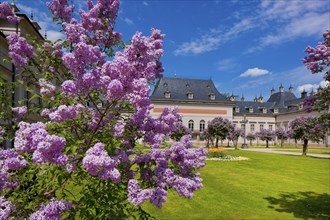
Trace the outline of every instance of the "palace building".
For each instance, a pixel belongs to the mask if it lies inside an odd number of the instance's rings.
[[[268,129],[275,130],[276,127],[282,127],[287,131],[289,122],[299,116],[308,116],[304,108],[303,101],[307,96],[307,92],[303,91],[298,99],[294,94],[292,85],[286,92],[282,84],[277,92],[272,87],[270,97],[265,101],[261,95],[252,101],[246,101],[243,97],[238,101],[234,95],[226,97],[217,90],[212,80],[187,79],[183,78],[170,78],[164,77],[157,82],[151,96],[151,100],[154,105],[153,114],[156,118],[162,112],[163,108],[178,106],[182,117],[182,124],[192,130],[193,137],[195,141],[203,141],[202,133],[207,127],[207,123],[216,117],[220,116],[228,119],[232,121],[234,125],[240,128],[246,129],[246,133],[254,133],[264,129]],[[324,141],[326,145],[329,140],[329,135]],[[310,114],[317,116],[320,113],[314,112]]]
[[[299,116],[308,115],[304,110],[303,101],[308,95],[304,91],[298,99],[294,94],[292,85],[286,92],[281,85],[276,93],[273,87],[270,97],[265,101],[261,95],[252,101],[246,101],[243,96],[238,101],[234,95],[227,97],[221,94],[216,88],[212,80],[206,80],[175,78],[170,78],[164,77],[157,82],[151,97],[154,108],[152,111],[153,116],[159,116],[164,107],[179,106],[179,111],[182,115],[182,123],[192,130],[194,141],[203,141],[201,134],[207,127],[209,121],[219,116],[231,120],[237,127],[246,129],[246,133],[257,132],[263,129],[274,129],[280,125],[287,130],[289,121]],[[4,59],[10,60],[8,54],[9,50],[6,37],[11,33],[14,32],[26,37],[32,37],[38,41],[45,41],[44,37],[40,33],[40,26],[34,21],[32,15],[30,18],[19,11],[15,4],[11,4],[11,8],[21,20],[16,24],[11,24],[4,19],[0,19],[0,79],[5,81],[12,82],[19,80],[19,72],[11,62],[4,62]],[[24,100],[24,103],[28,108],[30,96],[29,92],[24,89],[24,85],[21,85],[12,96],[12,103],[13,107],[18,100]],[[328,135],[325,142],[327,144],[330,140]],[[247,123],[242,122],[245,116]],[[315,111],[313,114],[318,115]],[[0,121],[0,125],[4,122]]]

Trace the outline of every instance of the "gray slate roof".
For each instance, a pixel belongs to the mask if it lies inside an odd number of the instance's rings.
[[[275,103],[274,107],[281,108],[286,107],[285,104],[286,101],[294,100],[297,99],[295,95],[293,93],[287,92],[278,92],[273,94],[272,94],[268,100],[266,101],[269,102],[273,102]]]
[[[218,91],[211,80],[188,79],[182,78],[169,78],[163,77],[156,83],[155,88],[151,96],[151,100],[157,100],[178,101],[201,102],[218,102],[231,104],[235,106],[234,108],[239,108],[239,112],[233,111],[234,115],[243,114],[249,115],[253,115],[270,116],[274,114],[274,109],[278,109],[278,113],[284,113],[298,111],[299,109],[299,104],[303,102],[304,98],[297,98],[293,93],[287,92],[279,92],[272,94],[266,102],[246,101],[230,101]],[[188,93],[193,93],[193,99],[188,99]],[[170,98],[165,98],[165,93],[170,92]],[[210,99],[210,94],[215,94],[215,99],[213,100]],[[250,107],[254,108],[253,109],[253,113],[248,112]],[[262,112],[265,107],[267,111],[266,113]]]
[[[159,80],[156,84],[155,88],[151,96],[151,100],[176,100],[180,101],[213,102],[227,102],[227,99],[221,94],[219,92],[216,88],[211,80],[190,79],[180,78],[168,78],[164,77]],[[170,98],[165,98],[165,92],[170,92]],[[188,99],[188,93],[193,93],[193,99]],[[215,94],[215,99],[213,100],[210,99],[210,94]]]
[[[274,106],[274,103],[268,102],[263,102],[263,103],[252,101],[235,101],[235,107],[239,107],[239,114],[254,114],[270,115],[273,113],[270,109]],[[249,110],[250,107],[254,108],[253,109],[253,113],[250,113]],[[267,109],[267,113],[263,113],[263,108],[265,108]],[[234,114],[238,112],[234,111]]]

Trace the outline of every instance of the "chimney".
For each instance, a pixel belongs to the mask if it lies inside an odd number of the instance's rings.
[[[307,96],[307,91],[306,93],[305,88],[301,93],[301,98],[306,98]]]
[[[263,97],[261,93],[258,99],[259,102],[262,103],[263,103],[264,99],[263,101]]]
[[[293,88],[292,84],[290,84],[289,91],[291,93],[293,93]]]
[[[258,100],[257,95],[256,97],[255,95],[254,102],[258,102]]]
[[[230,101],[235,101],[235,97],[233,93],[231,93],[233,94],[229,97]]]
[[[284,92],[284,88],[282,84],[282,82],[279,88],[279,92],[283,93]]]
[[[273,86],[271,90],[271,94],[272,96],[275,92],[275,90]]]

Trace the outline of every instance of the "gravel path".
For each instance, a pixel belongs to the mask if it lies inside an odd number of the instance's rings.
[[[286,149],[281,149],[263,148],[249,148],[245,149],[239,149],[242,150],[248,151],[263,152],[272,153],[281,154],[292,155],[301,156],[302,154],[302,152],[288,152],[282,151]],[[328,154],[318,154],[308,153],[307,151],[307,156],[312,157],[321,158],[330,159],[330,155]]]

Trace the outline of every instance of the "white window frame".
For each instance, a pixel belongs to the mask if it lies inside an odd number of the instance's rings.
[[[194,96],[193,93],[188,93],[188,99],[193,99]]]
[[[165,98],[170,98],[171,96],[170,92],[165,92],[164,94]]]
[[[192,132],[194,129],[194,121],[192,119],[188,121],[188,127]]]

